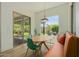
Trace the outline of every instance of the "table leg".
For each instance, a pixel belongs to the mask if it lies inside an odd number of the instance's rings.
[[[49,49],[44,41],[43,43],[47,49],[48,51]]]

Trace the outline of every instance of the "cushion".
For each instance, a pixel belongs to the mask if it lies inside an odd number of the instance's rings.
[[[64,51],[63,46],[63,45],[58,42],[56,42],[50,50],[49,48],[49,51],[43,56],[48,57],[63,57],[64,54],[63,49]]]
[[[65,35],[59,35],[57,39],[60,44],[64,45],[65,43]]]

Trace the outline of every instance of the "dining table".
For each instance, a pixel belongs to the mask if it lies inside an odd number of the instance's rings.
[[[34,36],[32,37],[32,41],[35,42],[40,43],[40,45],[41,47],[43,43],[44,45],[47,49],[48,51],[49,49],[46,43],[46,41],[47,41],[52,38],[50,37],[52,36],[41,35],[43,36]]]

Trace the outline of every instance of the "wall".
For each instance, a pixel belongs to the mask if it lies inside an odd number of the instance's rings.
[[[51,8],[46,10],[47,17],[52,16],[58,15],[59,17],[59,27],[60,25],[59,30],[59,34],[61,34],[67,31],[70,31],[71,33],[71,6],[70,8],[71,4],[72,3],[67,3],[53,8]],[[39,12],[37,12],[35,16],[36,16],[35,19],[36,22],[34,23],[38,24],[36,26],[36,28],[37,30],[39,34],[41,29],[40,28],[40,22],[43,17],[44,14],[43,13],[45,12],[41,11]]]
[[[30,16],[32,21],[31,22],[33,23],[31,25],[33,25],[31,26],[32,30],[31,30],[31,33],[33,34],[34,29],[33,29],[34,28],[34,14],[32,12],[26,10],[26,11],[23,9],[22,8],[19,8],[20,7],[19,5],[15,5],[18,6],[16,7],[14,6],[15,4],[14,3],[5,3],[5,2],[3,3],[3,2],[1,3],[1,50],[2,52],[13,48],[13,17],[12,16],[13,16],[13,13],[11,12],[16,11],[16,12],[19,12],[27,16]],[[18,7],[18,8],[17,7]]]
[[[74,25],[75,29],[76,35],[79,36],[79,3],[74,3],[75,8],[73,9],[75,9],[74,12],[74,17],[75,25],[74,23],[75,27]]]

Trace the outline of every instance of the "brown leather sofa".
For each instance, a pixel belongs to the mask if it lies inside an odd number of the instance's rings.
[[[63,45],[58,42],[56,42],[53,46],[44,56],[47,57],[78,57],[79,55],[79,38],[74,35],[67,32],[66,34],[65,43],[64,45]]]

